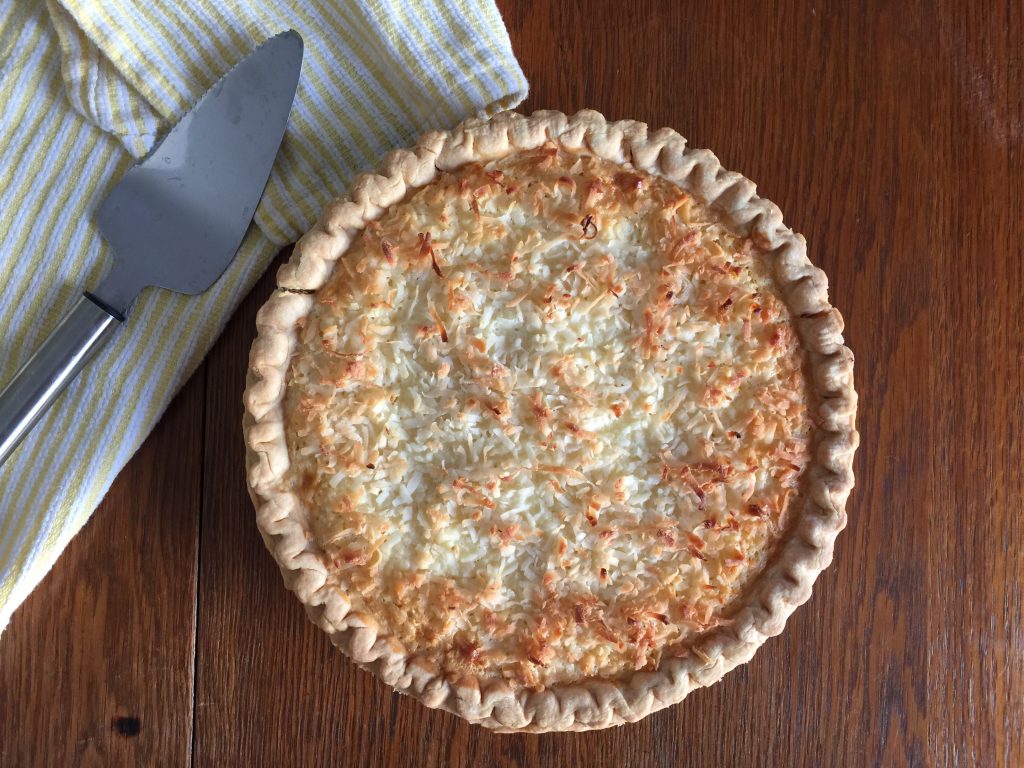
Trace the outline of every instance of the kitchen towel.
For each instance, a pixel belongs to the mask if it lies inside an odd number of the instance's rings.
[[[291,28],[306,42],[302,72],[286,136],[263,198],[237,257],[212,289],[197,298],[147,289],[135,304],[130,321],[62,396],[0,471],[0,630],[92,513],[115,478],[216,339],[228,317],[278,251],[308,228],[328,201],[345,190],[355,173],[373,169],[387,149],[411,144],[425,130],[451,127],[463,118],[513,107],[525,98],[527,86],[497,9],[490,0],[303,0],[188,0],[179,4],[133,0],[22,0],[0,4],[0,384],[9,380],[85,289],[96,286],[112,257],[90,215],[122,174],[224,73],[267,38]]]

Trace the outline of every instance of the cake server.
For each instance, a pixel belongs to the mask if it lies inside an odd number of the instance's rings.
[[[186,294],[200,294],[212,285],[231,262],[251,221],[266,184],[285,131],[300,72],[304,44],[297,32],[289,31],[269,39],[219,80],[139,164],[128,170],[99,207],[95,222],[115,253],[114,266],[98,286],[86,292],[0,394],[0,465],[4,462],[56,398],[126,320],[134,300],[144,287],[155,286]]]

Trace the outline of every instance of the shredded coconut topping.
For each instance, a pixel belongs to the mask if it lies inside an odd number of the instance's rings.
[[[809,455],[810,422],[804,356],[764,254],[751,242],[728,233],[713,212],[664,179],[550,145],[485,165],[472,164],[442,175],[369,225],[341,260],[301,328],[285,402],[293,489],[304,503],[310,532],[338,589],[409,654],[449,675],[473,674],[533,688],[656,668],[663,656],[686,656],[701,633],[729,621],[730,603],[760,571],[786,524],[786,513]]]

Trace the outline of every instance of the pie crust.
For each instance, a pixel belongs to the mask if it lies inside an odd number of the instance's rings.
[[[687,149],[684,138],[668,128],[650,132],[645,124],[632,121],[607,122],[601,114],[587,110],[571,116],[544,110],[527,117],[508,111],[488,120],[469,119],[450,132],[426,134],[413,149],[390,152],[380,174],[359,176],[348,197],[334,201],[314,227],[296,245],[290,260],[278,273],[278,289],[259,312],[244,398],[248,483],[262,537],[280,566],[287,585],[305,606],[308,614],[349,657],[399,691],[493,729],[507,731],[587,730],[631,722],[682,699],[693,689],[714,683],[732,668],[748,660],[768,637],[778,634],[792,611],[809,598],[814,579],[831,562],[834,540],[846,522],[845,503],[853,484],[852,460],[858,442],[852,354],[843,344],[841,314],[828,304],[826,275],[809,263],[803,238],[784,226],[779,208],[755,195],[755,186],[739,174],[725,171],[710,151]],[[444,669],[429,657],[410,652],[369,613],[352,608],[357,596],[345,594],[330,573],[331,557],[321,547],[288,473],[295,462],[290,458],[286,408],[289,372],[300,345],[300,329],[314,310],[315,294],[329,283],[337,261],[394,206],[439,177],[471,163],[487,163],[545,147],[597,157],[636,172],[664,178],[713,211],[731,234],[751,240],[769,267],[806,359],[810,454],[781,533],[766,564],[728,605],[729,617],[688,639],[687,654],[659,656],[655,667],[569,681],[527,685],[466,669]],[[583,220],[583,236],[593,223]],[[435,259],[432,269],[443,277]]]

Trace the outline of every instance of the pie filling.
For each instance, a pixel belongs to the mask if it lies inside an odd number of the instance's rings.
[[[727,231],[717,214],[663,178],[550,146],[443,174],[370,224],[339,261],[300,329],[284,405],[291,460],[289,483],[304,505],[307,527],[335,586],[407,654],[453,679],[468,674],[536,689],[590,677],[613,678],[695,652],[696,638],[729,620],[730,606],[762,568],[786,525],[786,511],[810,454],[809,389],[805,357],[762,250]]]

